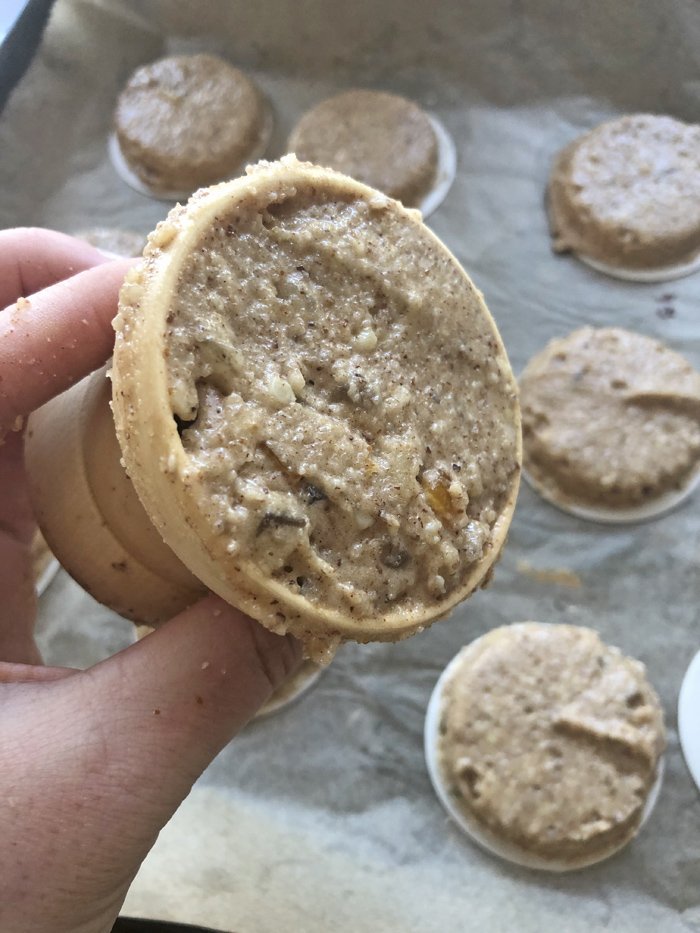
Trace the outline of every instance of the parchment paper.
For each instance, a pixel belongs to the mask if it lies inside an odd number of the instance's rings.
[[[586,523],[559,513],[523,487],[510,539],[492,585],[431,630],[400,645],[346,646],[315,689],[290,710],[251,727],[219,756],[162,835],[127,896],[126,913],[204,923],[243,933],[355,931],[675,931],[700,929],[700,804],[677,747],[675,706],[683,672],[700,643],[698,563],[699,497],[654,523],[616,529]],[[273,102],[278,124],[271,153],[281,152],[286,132],[303,109],[328,93],[354,84],[394,89],[417,99],[439,116],[457,141],[460,168],[451,194],[430,222],[472,274],[498,321],[516,371],[549,339],[582,324],[620,324],[662,339],[700,366],[700,275],[660,286],[619,284],[549,250],[542,196],[551,157],[562,144],[604,118],[628,111],[663,111],[688,120],[700,120],[700,5],[694,0],[598,0],[586,3],[557,0],[330,2],[304,0],[213,3],[59,0],[38,55],[0,120],[0,223],[42,224],[69,231],[109,223],[147,232],[168,207],[137,194],[122,183],[107,160],[106,143],[115,95],[134,67],[172,49],[209,48],[252,71]],[[669,734],[666,778],[658,806],[639,838],[612,861],[561,878],[515,869],[482,853],[452,828],[432,792],[423,762],[421,733],[426,702],[439,672],[461,645],[496,625],[527,618],[595,626],[607,640],[644,661],[665,705]],[[131,626],[95,604],[62,573],[41,602],[41,641],[50,663],[87,665],[131,641]],[[536,570],[571,570],[561,584],[538,576]],[[660,307],[673,307],[672,318],[659,316]]]

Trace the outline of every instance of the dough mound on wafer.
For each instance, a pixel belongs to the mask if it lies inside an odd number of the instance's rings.
[[[525,622],[497,628],[462,650],[443,691],[438,746],[440,770],[462,812],[503,842],[517,847],[519,851],[555,861],[562,867],[604,858],[630,840],[637,831],[665,743],[662,709],[641,663],[604,644],[596,632],[582,627]]]
[[[326,99],[304,115],[292,131],[287,148],[299,158],[335,169],[402,201],[406,206],[417,206],[434,184],[438,161],[438,141],[429,117],[416,103],[394,94],[368,90],[350,90]]]
[[[604,123],[573,141],[556,158],[549,181],[548,204],[553,246],[557,252],[570,251],[608,266],[630,270],[645,270],[684,264],[700,257],[700,125],[687,124],[667,116],[641,114],[627,116]]]
[[[520,429],[517,390],[498,332],[481,296],[452,255],[411,210],[346,176],[287,157],[278,163],[260,163],[243,178],[197,193],[185,207],[176,207],[151,236],[141,265],[129,273],[121,293],[114,361],[114,413],[127,471],[165,541],[204,584],[272,629],[301,637],[315,656],[344,639],[392,641],[414,633],[445,614],[484,581],[503,544],[519,483]]]
[[[164,58],[137,68],[120,95],[115,112],[115,131],[121,153],[129,167],[142,182],[155,192],[190,192],[201,186],[238,174],[260,146],[266,117],[264,101],[254,84],[244,73],[217,57],[205,53]]]
[[[564,507],[569,503],[622,508],[648,503],[692,481],[700,466],[700,375],[687,360],[655,339],[622,329],[584,327],[562,338],[553,340],[529,362],[520,379],[525,469],[544,496]]]

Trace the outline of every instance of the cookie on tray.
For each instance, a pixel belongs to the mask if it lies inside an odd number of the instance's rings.
[[[434,184],[438,162],[438,140],[430,117],[419,105],[398,95],[370,90],[350,90],[326,99],[302,116],[290,135],[287,149],[301,159],[335,169],[402,201],[406,206],[417,206]]]
[[[695,265],[700,265],[700,125],[685,123],[667,116],[642,114],[625,116],[605,123],[576,139],[559,154],[552,169],[548,192],[548,207],[554,249],[559,252],[570,251],[602,271],[628,278],[644,278],[645,274],[661,279],[687,273]]]
[[[700,469],[700,375],[684,357],[652,338],[619,328],[582,328],[553,341],[531,359],[520,378],[525,471],[543,497],[564,509],[599,509],[623,516],[626,510],[666,508],[692,488]]]
[[[665,741],[662,708],[641,664],[602,642],[596,631],[582,627],[526,622],[497,628],[464,648],[450,665],[441,688],[437,738],[437,766],[450,800],[484,844],[501,855],[534,867],[564,870],[597,862],[623,847],[639,831],[648,798],[656,782]]]
[[[187,195],[199,187],[239,174],[247,162],[260,157],[269,129],[267,107],[255,84],[241,71],[219,58],[205,53],[164,58],[138,68],[131,77],[119,97],[114,118],[118,153],[123,159],[127,169],[146,190],[158,196]]]
[[[441,617],[483,583],[502,546],[512,514],[519,481],[520,427],[516,386],[497,329],[480,295],[455,259],[414,213],[357,181],[288,156],[278,163],[261,163],[242,178],[196,194],[185,207],[176,207],[151,236],[141,264],[129,273],[121,292],[113,370],[115,419],[127,471],[165,541],[204,584],[275,631],[295,633],[317,654],[345,639],[392,641],[412,634]]]

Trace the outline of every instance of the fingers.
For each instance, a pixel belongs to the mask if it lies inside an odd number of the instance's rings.
[[[32,564],[31,543],[36,528],[26,485],[22,454],[22,437],[18,434],[10,434],[0,448],[0,595],[0,660],[30,664],[40,664],[40,657],[34,640],[33,631],[36,608],[36,595]]]
[[[39,666],[40,661],[29,663],[8,663],[0,662],[0,684],[9,684],[44,683],[62,679],[77,673],[76,669],[68,668]]]
[[[2,539],[8,539],[30,548],[36,525],[24,471],[23,442],[22,434],[10,432],[0,446],[0,580],[2,580],[3,562]],[[0,593],[7,593],[5,588],[0,582]]]
[[[24,297],[105,261],[105,256],[97,249],[77,239],[58,232],[39,228],[17,228],[0,231],[0,309],[5,307],[19,298]]]
[[[3,539],[2,544],[2,556],[3,562],[0,578],[3,596],[3,602],[0,611],[0,662],[6,661],[29,665],[41,665],[41,657],[35,641],[33,633],[37,599],[29,555],[22,552],[18,544],[11,550]]]
[[[16,682],[5,687],[0,710],[0,735],[3,741],[3,766],[0,770],[0,798],[14,795],[15,810],[0,810],[0,828],[4,841],[27,836],[27,812],[45,837],[54,841],[59,834],[61,850],[71,854],[64,883],[51,899],[52,917],[75,916],[77,887],[81,899],[92,905],[107,902],[117,890],[120,898],[159,832],[208,763],[252,715],[301,658],[298,642],[274,635],[214,597],[207,597],[137,644],[88,671],[43,683]],[[25,865],[21,860],[23,849],[16,850],[21,896],[22,880],[56,874],[54,851],[47,847],[27,854]],[[26,882],[27,908],[45,916],[46,904],[34,905]],[[12,814],[22,815],[15,826]]]
[[[129,775],[141,800],[147,794],[160,819],[167,819],[188,792],[192,784],[211,760],[252,717],[264,702],[301,660],[301,647],[295,639],[275,635],[218,598],[210,595],[136,644],[92,669],[82,677],[83,703],[89,703],[90,717],[99,721],[100,728],[109,735],[110,753],[120,765],[121,773]]]
[[[117,260],[85,271],[36,293],[13,308],[0,313],[0,426],[11,427],[18,416],[24,416],[104,363],[112,352],[114,337],[111,322],[117,311],[118,293],[126,272],[135,260]]]

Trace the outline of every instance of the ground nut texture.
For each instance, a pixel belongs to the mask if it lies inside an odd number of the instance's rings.
[[[438,162],[438,141],[429,117],[418,104],[394,94],[368,90],[350,90],[326,99],[304,115],[293,130],[287,146],[298,158],[333,168],[376,188],[410,206],[416,206],[434,183]]]
[[[612,266],[633,269],[654,268],[691,261],[700,253],[700,126],[681,122],[665,115],[629,115],[606,123],[577,139],[560,153],[553,168],[549,188],[549,211],[554,250],[571,251]]]
[[[700,376],[683,357],[652,338],[618,328],[585,328],[553,341],[531,360],[520,378],[525,466],[531,476],[555,501],[626,507],[645,502],[682,486],[696,474],[700,463]]]
[[[501,546],[495,531],[518,486],[519,422],[516,387],[495,326],[479,295],[454,259],[416,217],[382,195],[328,172],[324,185],[305,180],[309,169],[290,159],[291,181],[283,173],[272,188],[265,185],[265,169],[257,170],[261,185],[229,211],[222,211],[184,261],[167,318],[167,378],[172,409],[179,426],[190,480],[199,486],[210,533],[234,560],[247,562],[266,582],[280,585],[279,597],[359,620],[406,613],[426,623],[446,610],[473,576],[479,562]]]
[[[244,73],[213,55],[198,54],[168,57],[145,65],[136,70],[120,95],[114,117],[115,129],[122,155],[141,181],[156,192],[187,191],[237,173],[259,144],[264,127],[265,110],[262,99],[256,88]]]
[[[635,835],[664,745],[663,717],[657,696],[646,678],[644,666],[603,643],[594,631],[580,627],[527,622],[493,630],[463,650],[457,667],[444,688],[439,744],[440,766],[453,794],[465,812],[502,839],[536,855],[567,862],[609,853]]]

